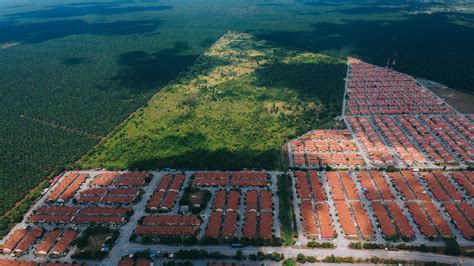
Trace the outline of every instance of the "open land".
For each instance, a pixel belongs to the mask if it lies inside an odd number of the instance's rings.
[[[191,169],[275,169],[279,164],[281,148],[287,140],[315,127],[330,127],[334,125],[333,119],[340,111],[342,105],[343,81],[345,70],[344,61],[323,55],[308,52],[286,49],[246,34],[231,32],[226,34],[198,59],[196,63],[174,82],[163,89],[148,102],[146,106],[138,111],[117,131],[78,163],[81,168],[140,169],[170,168]]]
[[[474,100],[474,96],[472,93],[468,93],[450,88],[442,84],[435,82],[422,79],[417,79],[421,82],[429,89],[442,98],[452,106],[462,113],[470,114],[474,112],[474,106],[471,104]]]

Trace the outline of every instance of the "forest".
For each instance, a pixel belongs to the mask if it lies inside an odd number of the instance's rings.
[[[347,55],[357,56],[369,62],[385,65],[388,60],[397,59],[394,69],[443,83],[453,88],[472,93],[474,81],[474,50],[470,45],[474,40],[474,19],[472,6],[464,5],[462,9],[452,2],[420,3],[416,1],[381,1],[380,5],[365,1],[318,1],[304,0],[286,1],[188,0],[134,1],[106,0],[86,1],[59,0],[43,1],[0,1],[0,143],[0,226],[6,225],[4,213],[42,181],[71,166],[108,134],[113,131],[133,112],[142,106],[157,92],[195,62],[198,57],[229,30],[244,32],[296,49],[325,54],[344,60]],[[213,158],[232,158],[246,166],[257,158],[263,158],[256,167],[274,165],[275,154],[280,151],[263,147],[248,148],[253,141],[249,137],[246,149],[230,150],[220,146],[209,153],[207,146],[199,146],[203,136],[200,132],[187,132],[161,140],[155,149],[171,150],[176,143],[194,143],[196,153],[182,150],[174,154],[161,155],[160,164],[186,165],[195,156],[197,166],[205,166]],[[250,85],[275,88],[292,87],[291,97],[302,99],[311,80],[306,77],[313,74],[317,80],[343,67],[338,64],[286,64],[276,63],[267,68],[259,68],[252,77],[229,85],[243,87]],[[313,110],[296,110],[301,107],[293,103],[293,110],[304,123],[282,111],[278,104],[267,106],[291,131],[281,133],[289,137],[315,126],[327,127],[338,109],[340,91],[331,91],[327,94],[309,95],[322,104],[317,117],[313,116]],[[234,91],[216,88],[220,93],[208,92],[213,97],[240,97]],[[258,97],[269,100],[278,100],[286,95],[267,90]],[[158,162],[137,159],[132,165],[138,168],[156,166]],[[233,167],[235,162],[214,161],[213,167]],[[185,122],[195,119],[192,114],[173,118]],[[337,76],[323,83],[334,86]],[[291,82],[294,73],[302,82]],[[261,79],[278,71],[271,80]],[[127,166],[130,162],[118,161],[116,165]],[[175,155],[180,153],[188,153],[185,157]],[[226,121],[230,131],[232,121]],[[281,130],[270,126],[271,130]]]

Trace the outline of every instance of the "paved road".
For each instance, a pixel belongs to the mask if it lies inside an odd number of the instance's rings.
[[[158,183],[161,179],[163,175],[153,172],[153,177],[150,183],[146,188],[146,190],[142,197],[140,202],[134,207],[134,214],[130,218],[129,222],[121,227],[120,231],[120,235],[114,247],[109,255],[107,259],[104,260],[105,265],[117,265],[122,256],[127,253],[126,249],[129,244],[129,240],[138,221],[144,214],[145,208],[148,200],[151,196],[155,189]]]
[[[378,256],[384,258],[389,258],[409,260],[435,261],[449,263],[474,264],[474,259],[453,257],[441,255],[417,252],[399,251],[369,250],[351,250],[347,248],[349,241],[342,237],[341,230],[337,222],[335,223],[339,236],[334,242],[338,247],[333,250],[325,250],[319,249],[315,250],[292,247],[247,247],[241,250],[247,255],[255,252],[262,251],[269,253],[274,251],[284,253],[286,257],[294,257],[299,253],[315,256],[320,258],[334,254],[336,256],[343,256],[366,257]],[[175,252],[181,249],[204,249],[208,251],[219,251],[228,254],[234,254],[236,250],[228,246],[202,246],[188,247],[157,245],[143,245],[131,243],[128,241],[139,218],[143,216],[146,203],[164,172],[153,172],[154,177],[146,189],[141,201],[134,208],[135,212],[128,223],[121,228],[121,235],[110,255],[101,265],[116,265],[122,256],[145,250]],[[300,213],[297,201],[296,190],[293,189],[293,201],[299,234],[299,240],[305,244],[308,239],[304,236],[299,217]],[[442,242],[427,241],[421,237],[419,232],[411,219],[409,220],[417,234],[417,239],[412,244],[442,245]],[[275,197],[276,183],[276,176],[283,172],[269,172],[272,176],[272,189]],[[397,202],[401,201],[400,195],[393,186],[389,186],[395,196]],[[329,195],[329,188],[324,178],[322,178],[324,188]],[[276,215],[278,212],[278,202],[274,196],[274,200]],[[43,203],[45,196],[35,204],[35,208]],[[22,259],[33,259],[33,256],[30,254],[22,257]],[[62,261],[70,261],[70,257],[66,257],[57,260]],[[462,245],[471,244],[467,241],[460,241]],[[331,209],[332,218],[335,219],[335,211]],[[384,242],[378,234],[377,242]],[[17,227],[25,225],[24,221],[23,223],[18,223]],[[361,199],[366,204],[366,199],[362,195]],[[391,184],[387,176],[385,176],[389,184]],[[177,212],[177,208],[174,208],[173,213]],[[94,176],[94,171],[89,172]],[[189,178],[190,173],[186,173],[188,177]],[[0,258],[5,257],[9,256],[0,256]],[[44,260],[35,258],[35,260]],[[369,212],[370,216],[374,215]]]
[[[303,249],[287,247],[247,247],[240,249],[244,255],[254,254],[259,251],[270,253],[275,251],[284,254],[286,258],[295,257],[300,253],[304,254],[306,256],[315,256],[318,258],[322,258],[333,255],[338,256],[351,256],[357,258],[369,258],[375,256],[382,258],[388,258],[411,261],[434,261],[442,263],[469,265],[474,265],[474,258],[456,257],[436,254],[406,251],[367,250],[353,250],[346,248],[339,248],[334,250],[312,249]],[[134,244],[130,244],[121,248],[130,254],[147,249],[154,252],[165,252],[174,253],[180,250],[187,249],[198,249],[205,250],[209,252],[213,252],[218,251],[227,255],[234,255],[238,249],[232,248],[228,246],[194,246],[188,247],[157,245],[150,245],[145,248],[141,245]],[[101,265],[115,265],[105,262]]]

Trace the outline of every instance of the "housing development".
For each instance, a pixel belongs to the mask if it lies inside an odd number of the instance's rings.
[[[460,113],[409,75],[366,63],[349,57],[342,114],[338,119],[343,126],[339,129],[315,129],[285,144],[289,167],[288,171],[245,170],[235,171],[195,171],[166,169],[154,171],[131,171],[81,170],[67,172],[52,181],[50,187],[25,216],[0,243],[0,265],[65,265],[71,263],[94,265],[149,265],[173,259],[177,251],[196,249],[233,255],[238,250],[251,254],[259,251],[267,253],[278,252],[287,257],[295,257],[299,253],[320,258],[333,255],[369,258],[373,255],[387,259],[449,263],[474,264],[473,258],[401,250],[402,246],[443,247],[446,241],[455,241],[461,247],[474,247],[474,173],[471,169],[474,163],[474,115]],[[293,244],[284,242],[286,226],[282,220],[282,210],[288,207],[294,223]],[[93,241],[105,237],[98,248],[104,254],[100,261],[84,255],[95,252],[81,243]],[[360,250],[355,247],[359,242],[377,244],[394,250]],[[279,183],[282,176],[289,178],[289,200],[285,203]],[[139,256],[145,249],[157,256]],[[328,246],[314,249],[315,242]],[[89,228],[100,228],[98,233]]]

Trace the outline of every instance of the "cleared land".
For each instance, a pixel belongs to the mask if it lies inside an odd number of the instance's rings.
[[[429,89],[431,90],[459,111],[463,113],[469,114],[474,113],[474,107],[472,104],[474,101],[474,95],[463,92],[449,88],[445,87],[446,88],[440,87],[433,87]]]
[[[89,155],[79,162],[81,168],[93,168],[100,167],[129,169],[140,168],[149,169],[167,167],[212,169],[277,168],[281,147],[285,141],[312,128],[332,126],[333,118],[339,114],[344,85],[343,80],[345,69],[344,61],[323,55],[284,48],[246,34],[231,32],[226,34],[198,59],[196,63],[174,83],[168,86],[152,98],[146,106],[135,113],[129,121]]]

